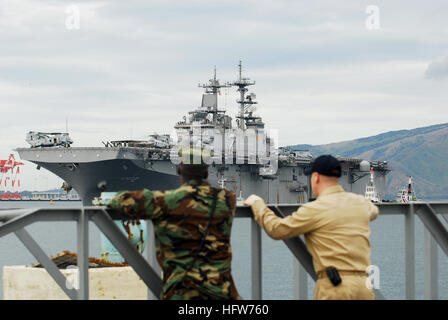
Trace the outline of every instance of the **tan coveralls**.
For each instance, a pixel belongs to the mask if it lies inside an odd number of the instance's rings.
[[[362,196],[351,193],[345,192],[339,184],[325,189],[316,200],[302,205],[296,212],[285,218],[278,218],[262,201],[258,200],[251,206],[255,219],[260,226],[264,228],[268,235],[275,239],[285,239],[305,234],[306,244],[308,250],[312,256],[315,270],[319,277],[316,283],[313,299],[374,299],[374,294],[372,290],[367,288],[366,281],[370,281],[365,272],[370,263],[370,244],[369,239],[370,233],[369,222],[377,217],[379,210],[371,201],[366,199]],[[331,266],[335,267],[340,273],[342,283],[335,287],[326,276],[325,269]]]

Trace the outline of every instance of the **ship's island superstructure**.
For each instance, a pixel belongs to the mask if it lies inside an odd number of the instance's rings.
[[[192,111],[174,126],[177,137],[166,134],[154,134],[143,140],[122,140],[103,142],[104,147],[69,147],[72,141],[64,134],[59,134],[59,139],[52,139],[46,133],[44,145],[37,143],[39,136],[30,131],[28,138],[33,137],[32,147],[16,149],[22,159],[35,163],[37,168],[44,167],[64,180],[66,189],[74,188],[82,199],[85,205],[90,205],[95,197],[99,196],[102,191],[137,190],[145,188],[156,190],[164,190],[176,188],[181,184],[176,173],[176,166],[179,147],[188,144],[210,149],[213,156],[209,169],[209,181],[214,186],[224,187],[234,192],[240,198],[255,194],[259,195],[268,203],[305,203],[312,197],[309,178],[304,173],[304,169],[309,166],[313,159],[309,151],[278,147],[278,139],[269,134],[261,117],[255,114],[256,95],[248,92],[248,87],[256,83],[242,76],[242,67],[240,62],[238,79],[232,83],[220,83],[216,76],[216,70],[213,78],[206,84],[199,85],[205,90],[200,108]],[[375,181],[376,191],[381,198],[385,196],[386,174],[390,171],[385,161],[370,161],[358,159],[338,157],[342,164],[342,174],[340,183],[345,190],[363,195],[372,169],[375,173]],[[220,88],[236,87],[240,96],[237,102],[239,107],[234,128],[232,118],[217,105]],[[48,147],[48,141],[53,141],[54,145]]]

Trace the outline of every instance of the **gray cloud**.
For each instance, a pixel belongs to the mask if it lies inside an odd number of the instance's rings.
[[[445,57],[439,60],[431,62],[428,67],[425,73],[426,78],[431,79],[438,79],[436,80],[447,78],[448,76],[448,56]]]

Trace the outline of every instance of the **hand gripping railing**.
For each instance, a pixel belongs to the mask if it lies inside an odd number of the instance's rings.
[[[261,236],[256,222],[252,219],[252,299],[261,299],[262,295],[261,276],[257,261],[261,266]],[[299,237],[298,237],[283,240],[283,241],[299,263],[301,267],[315,282],[318,277],[313,266],[312,257],[308,251],[303,240]],[[301,206],[298,205],[268,205],[269,208],[279,217],[283,218],[295,211]],[[307,286],[306,279],[302,277],[302,281],[296,281],[295,286],[297,287],[302,286],[301,290],[302,294],[301,296],[296,298],[308,299],[305,286]],[[242,213],[244,209],[244,216],[251,216],[250,208],[239,207],[237,211]],[[384,297],[379,290],[374,289],[376,299],[384,299]],[[260,283],[254,283],[254,281],[258,281]]]
[[[380,211],[380,216],[389,215],[405,215],[405,259],[406,299],[415,299],[415,227],[414,216],[417,215],[421,220],[425,228],[425,254],[424,258],[425,288],[425,299],[438,299],[437,244],[441,247],[448,257],[448,231],[437,216],[442,216],[448,223],[448,203],[434,203],[416,202],[407,204],[389,203],[378,204]],[[318,279],[312,264],[312,258],[306,248],[304,243],[300,237],[283,240],[300,264],[294,266],[300,270],[295,275],[296,298],[307,299],[306,273],[314,280]],[[255,227],[256,223],[252,219],[252,279],[260,279],[258,283],[252,284],[252,298],[261,300],[261,274],[258,276],[259,268],[254,261],[261,261],[261,236]],[[280,204],[267,206],[279,217],[284,217],[299,209],[301,205],[289,205]],[[253,216],[249,207],[238,207],[236,215],[248,217]],[[385,299],[381,292],[375,289],[375,299]]]
[[[162,287],[162,281],[153,267],[157,268],[154,258],[154,248],[148,253],[150,263],[134,248],[113,221],[123,219],[117,213],[102,207],[86,207],[71,209],[28,209],[0,210],[0,237],[13,233],[23,242],[26,247],[43,266],[70,299],[88,299],[88,222],[92,221],[105,235],[145,283],[154,297],[159,297]],[[415,232],[414,216],[418,215],[425,227],[425,298],[432,299],[437,299],[437,243],[448,256],[448,231],[437,216],[442,216],[448,223],[448,203],[412,203],[410,204],[379,204],[381,215],[400,214],[405,216],[406,276],[406,299],[415,299]],[[77,235],[79,278],[79,289],[67,288],[66,279],[55,265],[26,230],[26,226],[39,221],[77,221]],[[262,259],[261,230],[252,218],[251,227],[252,292],[252,299],[262,299]],[[307,273],[313,280],[318,279],[313,267],[311,256],[300,237],[283,240],[298,262],[301,269]],[[285,217],[298,209],[300,205],[279,205],[267,205],[272,210],[280,217]],[[299,277],[295,277],[297,290],[296,298],[307,298],[306,290],[307,282],[303,271]],[[252,217],[251,208],[239,206],[236,212],[236,218]],[[377,299],[384,299],[383,295],[376,289],[375,294]],[[147,239],[153,239],[151,233]]]

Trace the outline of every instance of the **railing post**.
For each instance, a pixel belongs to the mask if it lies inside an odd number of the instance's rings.
[[[437,248],[437,244],[435,240],[428,229],[425,226],[424,231],[424,275],[425,297],[426,300],[434,300],[438,299],[438,265]]]
[[[89,231],[88,228],[89,218],[87,214],[82,207],[79,216],[77,223],[77,248],[78,252],[77,254],[78,276],[79,285],[77,298],[80,300],[89,300],[89,261],[88,257],[89,239],[88,235]]]
[[[304,269],[295,257],[294,258],[294,267],[293,265],[294,271],[294,299],[297,300],[307,300],[308,298],[308,287],[307,280],[308,282],[306,270]]]
[[[415,221],[414,208],[413,203],[409,203],[409,208],[405,216],[405,277],[406,285],[405,283],[406,297],[407,300],[415,300]]]
[[[251,253],[252,275],[252,300],[261,300],[262,296],[262,248],[261,229],[258,225],[254,219],[251,219]]]
[[[147,260],[149,264],[157,274],[161,274],[161,269],[156,258],[155,243],[155,239],[154,228],[152,223],[150,220],[146,220],[147,228],[147,239],[146,250]],[[148,299],[153,300],[157,300],[160,298],[155,296],[149,288],[148,289]]]

